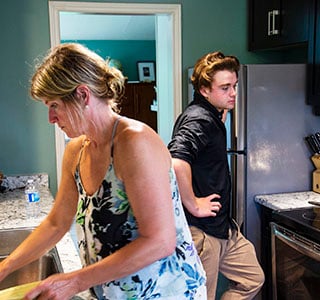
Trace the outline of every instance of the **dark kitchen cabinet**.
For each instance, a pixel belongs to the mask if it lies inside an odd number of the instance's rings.
[[[320,115],[320,19],[320,0],[314,0],[314,12],[311,17],[310,22],[313,25],[309,32],[308,55],[308,64],[307,93],[307,103],[313,106],[314,113],[317,115]]]
[[[302,44],[308,42],[309,22],[309,14],[312,0],[248,0],[249,18],[249,51],[271,49]]]
[[[151,106],[156,99],[156,95],[155,84],[147,82],[136,83],[132,83],[128,82],[125,89],[125,95],[122,101],[120,114],[143,122],[148,125],[156,131],[157,131],[157,112],[152,110],[151,111]]]

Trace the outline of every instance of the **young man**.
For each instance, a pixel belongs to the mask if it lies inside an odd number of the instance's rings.
[[[226,130],[223,120],[224,111],[233,109],[236,101],[236,88],[238,81],[239,62],[237,58],[232,56],[225,56],[220,52],[214,52],[204,56],[197,61],[191,80],[194,88],[194,99],[176,121],[173,132],[172,140],[168,146],[171,153],[181,195],[187,218],[194,241],[207,275],[207,284],[208,300],[215,299],[218,275],[219,271],[230,280],[230,287],[224,294],[222,299],[252,299],[258,293],[264,282],[264,274],[257,260],[254,247],[241,233],[237,224],[230,217],[230,200],[231,182],[227,157],[226,140]]]

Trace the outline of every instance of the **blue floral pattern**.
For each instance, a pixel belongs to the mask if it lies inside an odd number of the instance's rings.
[[[149,299],[186,299],[190,300],[201,299],[198,292],[199,288],[205,286],[205,274],[193,243],[183,210],[174,172],[171,168],[168,180],[171,182],[172,197],[176,227],[177,238],[176,251],[171,255],[159,260],[129,276],[100,285],[93,288],[98,299],[110,300]],[[76,170],[75,177],[79,193],[78,209],[76,219],[78,242],[82,264],[85,266],[96,262],[113,253],[138,237],[138,226],[129,202],[123,183],[115,175],[113,164],[111,164],[103,181],[98,191],[92,197],[85,194],[78,169]]]

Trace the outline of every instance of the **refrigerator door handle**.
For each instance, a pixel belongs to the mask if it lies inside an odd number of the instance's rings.
[[[246,149],[242,150],[240,150],[228,149],[227,152],[227,154],[232,155],[246,155]]]

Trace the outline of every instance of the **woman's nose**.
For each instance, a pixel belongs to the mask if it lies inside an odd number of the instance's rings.
[[[57,117],[55,112],[54,109],[50,108],[49,107],[48,115],[49,123],[53,124],[57,122]]]

